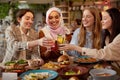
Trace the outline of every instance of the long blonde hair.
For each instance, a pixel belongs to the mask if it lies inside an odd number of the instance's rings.
[[[93,42],[92,47],[98,49],[102,48],[101,47],[101,32],[102,28],[101,23],[101,18],[100,13],[98,9],[94,7],[89,7],[84,10],[89,10],[92,14],[94,17],[94,21],[95,19],[94,24],[94,25],[92,29],[92,38]],[[79,45],[83,47],[85,45],[86,39],[86,31],[85,27],[81,24],[80,28],[80,32],[78,36],[79,38]]]

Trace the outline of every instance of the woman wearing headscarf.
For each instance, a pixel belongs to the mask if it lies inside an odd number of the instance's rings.
[[[46,26],[42,29],[39,31],[40,38],[41,38],[45,37],[54,40],[52,41],[56,41],[59,34],[60,35],[65,36],[68,41],[70,41],[70,33],[69,29],[66,29],[68,28],[64,26],[64,23],[62,18],[62,14],[60,9],[56,7],[53,7],[49,9],[48,10],[46,13]],[[55,61],[53,60],[57,60],[57,58],[61,55],[59,50],[57,50],[57,46],[54,46],[56,47],[50,50],[52,51],[48,51],[46,47],[41,46],[40,48],[41,56],[43,59],[47,61],[51,60]],[[46,43],[47,44],[45,40],[43,42],[44,45]]]

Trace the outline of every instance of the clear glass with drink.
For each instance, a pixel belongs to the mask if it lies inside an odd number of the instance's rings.
[[[49,38],[45,38],[43,41],[43,47],[44,45],[47,49],[46,52],[47,52],[51,51],[51,47],[53,47],[55,43],[55,40]]]
[[[58,35],[57,39],[58,45],[61,44],[65,43],[65,36],[61,35]],[[61,54],[64,54],[64,51],[60,51]]]

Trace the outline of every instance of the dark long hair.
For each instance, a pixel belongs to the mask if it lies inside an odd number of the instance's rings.
[[[111,43],[116,36],[120,33],[120,13],[119,9],[115,8],[111,8],[105,11],[110,15],[110,16],[112,20],[112,22],[111,29],[112,27],[111,31],[112,29],[111,34],[110,34],[108,30],[105,30],[104,35],[104,39],[103,37],[104,41],[103,39],[104,42],[107,35],[108,37],[109,35],[109,43]],[[104,44],[103,47],[105,45],[105,41]]]
[[[19,23],[17,20],[17,18],[21,18],[28,12],[30,12],[35,16],[33,11],[29,9],[19,9],[13,12],[17,15],[14,15],[13,17],[14,21],[13,19],[13,24],[18,25]]]

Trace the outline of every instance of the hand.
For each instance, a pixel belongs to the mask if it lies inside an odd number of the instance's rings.
[[[43,59],[32,59],[30,62],[31,67],[32,66],[36,66],[34,67],[39,66],[43,64],[44,64],[44,63]]]
[[[44,45],[42,46],[51,47],[54,45],[54,40],[49,38],[44,38],[42,44]]]
[[[66,51],[71,50],[75,50],[76,46],[77,45],[69,44],[60,44],[59,46],[59,50],[63,50]]]
[[[38,60],[38,64],[41,65],[43,65],[44,64],[44,60],[42,59],[36,59]]]

